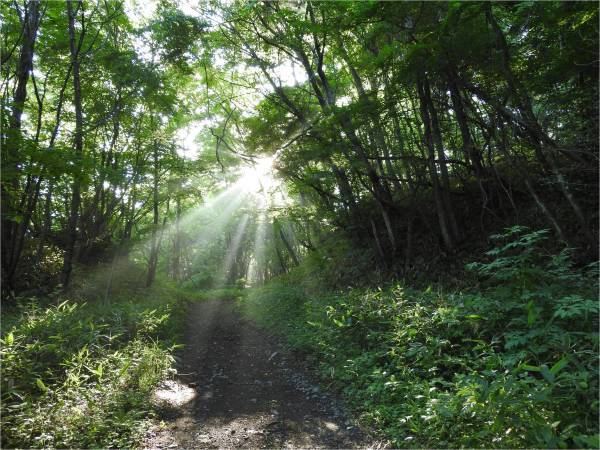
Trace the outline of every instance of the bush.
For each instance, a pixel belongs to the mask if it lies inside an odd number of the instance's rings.
[[[571,267],[567,250],[555,255],[545,253],[541,248],[548,232],[515,227],[493,239],[499,244],[487,254],[488,261],[468,265],[482,280],[482,289],[470,292],[449,292],[431,287],[419,292],[399,284],[383,289],[356,289],[323,295],[305,291],[281,278],[251,293],[243,305],[247,312],[285,334],[293,346],[311,353],[324,379],[344,393],[351,404],[361,412],[363,419],[388,436],[395,447],[581,447],[598,448],[598,266],[575,270]]]
[[[145,422],[152,414],[149,400],[155,386],[172,371],[173,353],[182,321],[184,296],[173,287],[158,286],[142,296],[132,291],[120,293],[129,300],[116,299],[112,302],[79,303],[72,300],[63,300],[60,304],[43,306],[42,301],[34,297],[17,299],[17,309],[6,319],[2,341],[2,446],[31,448],[52,447],[92,448],[97,447],[131,447],[139,443],[145,428]]]

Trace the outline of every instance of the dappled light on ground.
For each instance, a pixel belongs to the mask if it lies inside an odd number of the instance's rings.
[[[171,407],[180,407],[192,401],[196,396],[196,391],[187,385],[175,380],[167,380],[162,382],[158,389],[154,392],[154,401],[158,403],[159,407],[165,404]]]
[[[165,428],[151,430],[145,443],[147,447],[165,447],[176,446],[186,448],[208,447],[231,448],[341,448],[374,446],[346,414],[343,407],[337,400],[326,394],[311,380],[302,364],[235,311],[233,303],[224,301],[207,301],[191,305],[188,317],[187,344],[181,352],[180,382],[193,387],[197,394],[192,402],[183,404],[176,410],[167,411]]]

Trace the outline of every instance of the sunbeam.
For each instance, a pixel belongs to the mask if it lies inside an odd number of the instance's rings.
[[[254,239],[253,256],[249,268],[249,277],[248,281],[252,284],[256,284],[264,280],[262,274],[265,263],[266,241],[266,212],[262,209],[257,218],[256,229]]]
[[[249,218],[249,214],[244,214],[241,219],[231,240],[220,274],[219,285],[221,286],[232,280],[230,279],[230,273],[236,258],[240,249],[240,245],[248,224]]]
[[[267,254],[268,242],[279,238],[273,234],[269,210],[274,206],[281,206],[289,200],[283,185],[274,176],[273,157],[260,157],[251,165],[246,164],[239,170],[237,179],[229,186],[209,197],[202,203],[190,209],[180,217],[178,225],[173,221],[168,222],[157,231],[158,240],[163,246],[174,239],[179,230],[184,230],[187,237],[186,246],[189,261],[195,261],[199,263],[204,259],[220,253],[219,247],[223,245],[221,240],[228,229],[236,229],[221,262],[221,269],[214,279],[215,287],[223,287],[232,281],[231,272],[240,251],[246,251],[245,267],[240,267],[238,276],[247,278],[249,284],[259,284],[264,278],[267,265]],[[97,275],[106,280],[106,301],[110,298],[113,273],[118,273],[126,264],[127,260],[115,255],[109,269]],[[153,239],[149,237],[138,242],[131,248],[130,253],[136,261],[142,262],[148,258]],[[248,239],[243,238],[250,224],[254,224],[254,234]]]

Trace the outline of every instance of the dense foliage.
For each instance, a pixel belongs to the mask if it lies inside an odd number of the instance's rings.
[[[139,270],[121,276],[122,282],[118,284],[120,295],[110,303],[91,297],[89,303],[82,303],[75,298],[57,296],[48,304],[35,297],[19,298],[18,308],[4,313],[2,347],[2,447],[7,448],[76,448],[131,447],[139,444],[147,428],[147,422],[154,412],[150,398],[157,384],[173,371],[173,354],[181,327],[186,295],[171,286],[158,286],[149,293],[143,288],[143,284],[131,286],[134,275],[142,275]]]
[[[294,348],[307,352],[318,365],[324,382],[342,391],[352,405],[360,411],[365,422],[382,431],[394,447],[437,448],[471,447],[520,448],[598,448],[600,441],[597,419],[599,413],[598,390],[598,266],[591,266],[583,270],[572,270],[567,253],[546,254],[540,244],[547,232],[528,232],[516,226],[496,238],[499,246],[488,252],[489,260],[469,265],[481,278],[482,288],[459,291],[431,287],[417,291],[397,282],[383,289],[358,288],[327,293],[294,279],[294,272],[252,292],[241,304],[247,312],[285,335]]]

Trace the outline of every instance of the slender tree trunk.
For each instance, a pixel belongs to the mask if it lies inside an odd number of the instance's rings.
[[[456,119],[458,123],[461,135],[463,147],[463,152],[466,160],[472,165],[474,173],[480,181],[484,176],[484,170],[482,164],[481,155],[474,145],[469,128],[466,115],[460,93],[453,77],[451,75],[449,84],[449,88],[451,95],[452,103],[452,107],[455,113]]]
[[[524,182],[526,187],[528,191],[534,200],[536,204],[547,218],[552,225],[561,241],[566,242],[566,239],[562,230],[558,222],[550,211],[539,197],[533,187],[529,179],[525,177]]]
[[[385,133],[380,123],[380,117],[372,108],[368,108],[369,110],[370,126],[368,126],[367,132],[374,145],[379,148],[383,157],[386,166],[386,170],[381,169],[383,174],[389,176],[396,190],[401,192],[401,187],[399,183],[397,175],[392,165],[390,152],[385,139]],[[364,85],[358,73],[352,64],[349,56],[340,38],[337,41],[342,56],[351,75],[360,100],[366,103],[371,101],[368,96],[365,90]],[[384,182],[388,191],[389,187]]]
[[[287,273],[287,267],[282,253],[280,247],[278,243],[278,239],[274,239],[274,243],[276,254],[283,274]],[[272,230],[273,234],[273,238],[274,236],[275,238],[274,233],[275,230]],[[273,228],[275,228],[275,221],[273,224]]]
[[[51,179],[48,184],[44,205],[44,217],[41,231],[38,244],[36,255],[36,265],[40,264],[43,258],[44,254],[44,245],[49,236],[51,232],[52,222],[51,208],[52,202],[52,196],[54,185],[54,183]]]
[[[389,214],[387,210],[382,206],[381,211],[384,222],[392,250],[392,258],[394,258],[397,247],[395,234],[396,234],[392,221]]]
[[[428,166],[433,187],[433,192],[441,234],[445,245],[448,250],[453,250],[454,246],[454,241],[448,223],[444,201],[435,162],[435,152],[432,135],[428,104],[427,103],[423,82],[418,79],[418,88],[420,100],[421,114],[424,126],[424,137],[425,143],[428,153]]]
[[[7,282],[9,286],[13,286],[13,279],[17,270],[23,248],[26,235],[29,229],[29,225],[36,207],[40,191],[40,187],[44,177],[44,167],[42,166],[37,177],[32,174],[28,174],[26,187],[23,193],[19,208],[21,212],[21,220],[16,228],[12,241],[12,247],[9,260],[3,263],[8,266],[7,273]],[[43,99],[45,95],[40,96],[33,74],[32,78],[37,105],[37,111],[36,130],[34,140],[34,144],[37,146],[39,142],[39,138],[42,126],[43,106]],[[33,158],[31,163],[33,166]]]
[[[81,5],[78,1],[78,9],[73,11],[73,0],[67,0],[68,25],[69,35],[69,44],[73,75],[74,102],[75,112],[75,166],[69,217],[67,227],[67,238],[64,255],[61,281],[65,290],[68,289],[71,274],[77,236],[77,228],[79,215],[81,182],[81,166],[83,154],[83,122],[81,92],[80,77],[80,64],[77,44],[75,38],[75,17]]]
[[[577,219],[586,238],[590,242],[596,242],[591,233],[586,219],[581,208],[570,190],[569,184],[565,179],[556,162],[553,154],[546,155],[546,148],[556,155],[558,149],[556,143],[543,130],[534,113],[531,98],[525,87],[514,73],[510,64],[510,51],[503,33],[493,14],[492,4],[488,2],[485,6],[486,18],[491,27],[496,39],[496,43],[501,53],[502,70],[507,81],[510,90],[517,103],[521,116],[527,125],[526,129],[531,137],[531,141],[539,161],[545,169],[553,174],[561,192],[571,207]]]
[[[158,235],[159,213],[159,195],[158,191],[159,173],[159,167],[158,146],[157,142],[154,142],[154,148],[153,153],[154,161],[153,184],[153,223],[150,255],[148,265],[148,269],[146,285],[147,287],[151,286],[155,278],[158,259]]]
[[[437,111],[431,97],[431,89],[426,75],[423,80],[423,85],[424,99],[428,107],[430,112],[431,130],[434,146],[437,150],[439,164],[441,177],[441,193],[449,225],[453,236],[453,240],[460,241],[460,230],[457,222],[451,197],[449,176],[445,152],[438,118]]]
[[[39,0],[30,0],[26,5],[23,21],[23,32],[16,74],[16,84],[5,144],[2,149],[2,177],[0,185],[1,229],[1,252],[0,256],[2,263],[2,291],[10,292],[14,289],[12,277],[6,273],[8,265],[12,266],[11,256],[14,250],[15,236],[18,226],[17,217],[19,213],[14,202],[13,193],[18,191],[19,181],[19,150],[22,138],[21,134],[22,118],[25,102],[27,98],[27,87],[33,65],[34,48],[40,21]]]
[[[561,241],[566,242],[566,239],[563,231],[553,214],[550,210],[538,195],[534,188],[529,175],[522,167],[523,165],[516,161],[509,152],[505,143],[504,129],[501,128],[503,135],[500,139],[497,138],[498,147],[501,151],[511,163],[514,168],[519,172],[524,181],[525,187],[541,211],[548,220],[555,230],[557,235]]]
[[[373,219],[371,218],[369,219],[371,226],[372,232],[375,243],[375,247],[381,262],[381,267],[386,270],[387,266],[387,260],[380,241],[376,225]]]
[[[411,213],[408,219],[406,234],[406,239],[404,261],[404,274],[408,273],[409,268],[412,255],[412,248],[413,230],[414,218]]]
[[[28,199],[24,209],[22,218],[16,231],[13,244],[12,252],[10,256],[8,269],[7,272],[7,279],[11,286],[13,285],[13,281],[21,255],[26,235],[29,227],[29,223],[31,219],[36,206],[42,180],[42,175],[38,176],[38,177],[32,192],[28,195]]]
[[[283,243],[291,257],[293,261],[295,266],[299,266],[299,261],[294,250],[286,236],[281,223],[275,220],[274,225],[278,228],[279,234]]]
[[[389,225],[389,215],[394,206],[390,190],[370,162],[366,151],[357,134],[356,128],[349,117],[344,114],[339,114],[338,119],[342,129],[345,133],[355,158],[361,163],[371,184],[370,190],[382,209],[382,214],[387,217]],[[302,48],[294,46],[292,50],[306,71],[310,84],[324,113],[328,115],[335,106],[335,97],[323,68],[323,47],[318,44],[314,37],[315,49],[315,55],[317,55],[316,73],[307,56]],[[245,45],[254,60],[258,63],[261,70],[283,103],[305,126],[309,125],[303,113],[289,98],[281,87],[276,84],[268,72],[264,63],[247,43]],[[232,30],[241,38],[236,29]],[[393,236],[391,242],[395,242]],[[353,157],[348,155],[349,159]],[[392,229],[388,227],[388,231]]]
[[[181,226],[180,222],[181,218],[181,200],[179,195],[177,195],[175,208],[176,210],[175,229],[175,233],[173,245],[173,259],[172,276],[175,281],[181,281],[182,274],[181,273],[181,251],[182,243]]]

